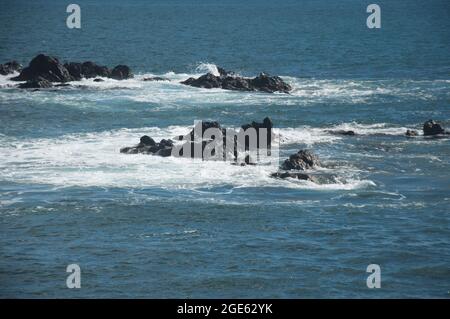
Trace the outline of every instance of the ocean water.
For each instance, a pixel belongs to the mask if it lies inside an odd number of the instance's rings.
[[[366,28],[366,6],[372,2],[352,0],[257,1],[173,0],[131,1],[79,0],[83,28],[70,30],[65,25],[67,3],[47,0],[0,2],[0,63],[15,59],[25,65],[39,52],[54,55],[65,61],[93,61],[110,66],[128,64],[137,76],[131,80],[95,82],[84,79],[76,86],[34,92],[15,89],[9,76],[0,76],[0,297],[58,298],[62,297],[245,298],[399,298],[450,298],[450,139],[405,138],[406,129],[420,130],[423,122],[433,117],[450,130],[450,5],[447,0],[415,1],[377,1],[382,11],[382,29]],[[307,147],[319,155],[324,165],[317,173],[334,176],[323,184],[291,180],[276,180],[269,177],[274,168],[266,166],[244,167],[221,163],[118,153],[121,147],[135,144],[144,133],[156,139],[169,138],[187,132],[196,120],[216,120],[227,126],[236,126],[271,116],[282,158]],[[290,95],[200,89],[179,85],[180,80],[214,70],[218,65],[250,77],[262,71],[281,76],[295,88]],[[81,267],[81,289],[66,288],[66,267],[74,262]],[[381,268],[381,289],[367,289],[367,265],[378,264]],[[333,129],[355,130],[357,137],[337,136],[326,132]],[[168,82],[145,82],[140,80],[151,75],[168,77]]]

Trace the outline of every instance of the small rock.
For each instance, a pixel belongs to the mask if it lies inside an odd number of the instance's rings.
[[[327,132],[332,134],[348,136],[354,136],[357,134],[352,130],[328,130]]]
[[[438,123],[430,119],[426,122],[424,123],[423,128],[424,136],[430,136],[434,135],[445,134],[445,131],[443,127]]]
[[[295,172],[278,172],[270,174],[272,175],[270,177],[283,179],[290,178],[302,180],[305,180],[314,182],[318,182],[317,181],[313,176],[307,174]]]
[[[280,167],[284,170],[305,170],[320,166],[320,162],[318,156],[307,150],[300,150],[299,152],[290,156]]]
[[[68,82],[73,80],[73,79],[69,72],[63,64],[61,64],[57,58],[49,56],[43,54],[39,54],[39,55],[32,59],[28,66],[23,69],[19,75],[10,80],[17,81],[34,81],[40,78],[44,79],[50,82]]]

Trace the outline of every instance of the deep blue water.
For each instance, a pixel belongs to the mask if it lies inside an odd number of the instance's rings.
[[[0,297],[130,297],[230,298],[419,297],[448,298],[450,289],[450,139],[405,138],[406,129],[421,129],[422,123],[432,117],[450,129],[450,7],[449,1],[376,1],[382,9],[382,29],[366,28],[366,1],[267,1],[163,0],[153,1],[80,1],[83,28],[72,31],[65,26],[67,2],[35,0],[0,1],[0,63],[15,59],[26,65],[37,53],[47,53],[68,61],[92,60],[109,66],[130,64],[137,77],[121,82],[83,80],[82,86],[30,92],[11,87],[7,76],[0,78]],[[326,167],[318,172],[336,177],[325,184],[269,178],[271,167],[235,167],[227,163],[197,163],[190,160],[119,154],[120,147],[135,144],[143,133],[159,139],[185,133],[196,120],[213,119],[231,127],[270,116],[274,122],[283,157],[306,147],[319,154]],[[236,92],[190,88],[177,82],[215,68],[216,64],[250,77],[262,71],[281,76],[295,88],[291,95]],[[82,269],[82,289],[66,289],[66,265],[77,262]],[[379,263],[382,274],[382,289],[366,288],[366,266]],[[325,132],[330,129],[353,129],[359,136],[342,138]],[[151,75],[166,76],[171,82],[142,82],[143,77]]]

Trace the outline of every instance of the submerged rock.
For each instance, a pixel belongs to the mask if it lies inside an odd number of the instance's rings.
[[[157,155],[165,157],[171,155],[173,145],[173,141],[169,139],[168,141],[164,139],[157,143],[150,137],[145,135],[140,138],[140,143],[135,146],[131,147],[125,147],[120,149],[120,153],[131,154],[136,154],[140,153]]]
[[[284,162],[280,167],[284,170],[305,170],[313,168],[320,166],[320,162],[318,156],[307,150],[300,150],[300,151],[292,155],[287,159]]]
[[[317,179],[313,176],[308,174],[296,172],[275,172],[277,173],[272,173],[270,176],[274,178],[278,178],[282,179],[291,178],[295,179],[304,180],[308,181],[317,182]]]
[[[227,90],[248,91],[260,91],[270,93],[278,92],[289,93],[293,88],[279,77],[270,75],[263,73],[254,78],[246,78],[237,76],[221,68],[218,68],[219,76],[209,73],[203,75],[196,79],[194,78],[190,78],[180,83],[194,87],[205,88],[219,88]]]
[[[0,64],[0,74],[3,75],[13,74],[15,72],[20,72],[22,69],[22,65],[20,64],[16,61],[12,61],[2,64]]]
[[[289,93],[292,89],[292,87],[281,79],[280,77],[276,76],[271,76],[262,72],[261,74],[254,78],[249,80],[252,88],[258,91],[262,91],[270,93],[277,92]]]
[[[149,77],[143,78],[143,81],[171,81],[168,79],[163,77],[159,77],[155,76],[157,77]]]
[[[38,88],[50,88],[53,86],[51,82],[41,77],[38,77],[38,78],[31,80],[28,81],[24,83],[19,84],[18,87],[23,89]]]
[[[96,78],[92,81],[97,82],[103,82],[105,81],[101,78]]]
[[[301,150],[287,158],[280,167],[282,171],[279,171],[270,175],[271,177],[284,179],[289,178],[312,181],[313,182],[318,183],[318,178],[309,174],[303,173],[297,171],[302,171],[315,168],[321,165],[318,156],[314,154],[308,150]]]
[[[19,75],[10,80],[17,81],[35,81],[39,79],[39,78],[44,79],[50,82],[66,82],[74,80],[65,66],[61,64],[57,58],[49,56],[43,54],[39,54],[39,55],[32,59],[28,66],[23,69]]]
[[[331,134],[340,135],[349,136],[353,136],[358,135],[352,130],[328,130],[327,132]]]
[[[426,122],[425,122],[423,126],[423,130],[424,136],[429,136],[436,135],[445,134],[445,131],[443,127],[438,123],[430,119]]]
[[[111,71],[106,66],[102,66],[90,61],[87,61],[82,63],[76,62],[72,62],[64,64],[67,69],[74,80],[80,80],[83,78],[109,77],[110,77]]]
[[[415,130],[410,130],[408,129],[405,134],[406,136],[411,137],[415,137],[419,135],[419,133]]]

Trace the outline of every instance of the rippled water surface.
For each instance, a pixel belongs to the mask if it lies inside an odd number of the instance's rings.
[[[226,1],[78,1],[82,9],[82,30],[69,30],[65,25],[65,4],[58,1],[1,1],[0,6],[0,63],[15,59],[24,64],[41,51],[71,61],[91,60],[111,66],[121,63],[130,65],[136,75],[133,80],[94,82],[91,78],[52,90],[28,91],[16,89],[9,76],[0,76],[0,297],[204,297],[284,297],[288,298],[319,297],[450,297],[450,138],[404,137],[407,128],[421,131],[422,123],[432,117],[450,129],[450,8],[447,1],[378,1],[382,9],[382,29],[367,30],[365,4],[358,1]],[[236,127],[268,116],[274,121],[276,143],[280,145],[282,159],[300,149],[309,148],[320,156],[324,167],[309,173],[332,176],[324,183],[269,178],[276,166],[241,167],[220,162],[197,162],[185,159],[119,154],[119,148],[135,144],[144,133],[158,140],[186,133],[196,120],[217,120],[224,125]],[[293,86],[292,94],[270,94],[201,89],[180,85],[182,80],[213,70],[219,65],[249,77],[263,71],[278,75]],[[82,270],[82,289],[66,289],[67,264],[78,263]],[[366,288],[366,266],[375,263],[382,267],[382,289]],[[357,136],[335,136],[329,130],[354,130]],[[168,82],[143,82],[148,76],[164,76]]]

